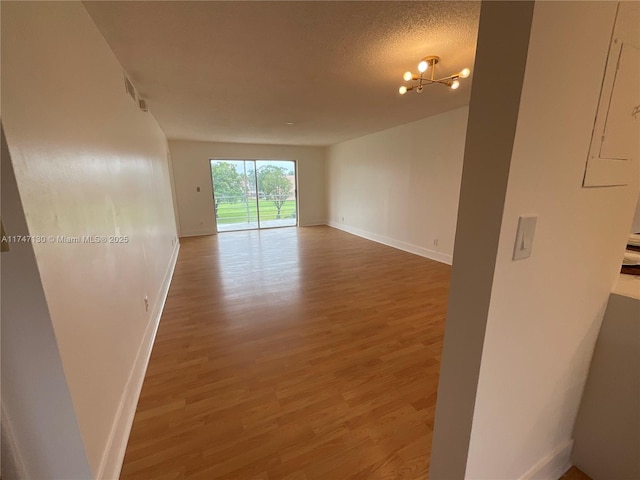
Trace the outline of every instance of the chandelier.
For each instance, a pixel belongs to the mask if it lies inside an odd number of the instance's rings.
[[[414,74],[409,71],[405,72],[403,79],[408,82],[413,82],[410,86],[402,85],[399,89],[399,93],[404,96],[409,90],[415,90],[418,94],[423,91],[424,86],[438,83],[455,90],[460,86],[459,78],[467,78],[470,74],[470,68],[464,68],[461,72],[437,79],[435,72],[437,63],[440,61],[440,57],[433,55],[423,58],[418,65],[419,74]],[[425,75],[430,70],[430,76]]]

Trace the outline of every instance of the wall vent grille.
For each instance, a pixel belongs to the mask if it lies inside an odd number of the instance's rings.
[[[133,85],[127,77],[125,75],[124,79],[126,92],[131,96],[134,101],[136,101],[136,94],[135,89]]]

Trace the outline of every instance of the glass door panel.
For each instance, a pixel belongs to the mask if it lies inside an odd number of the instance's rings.
[[[295,161],[256,161],[256,169],[259,201],[260,221],[260,228],[270,228],[297,225],[296,180]]]
[[[256,190],[250,185],[255,185],[255,165],[254,161],[236,160],[210,160],[213,184],[215,213],[218,232],[236,230],[257,229],[259,226],[257,197],[251,193]]]

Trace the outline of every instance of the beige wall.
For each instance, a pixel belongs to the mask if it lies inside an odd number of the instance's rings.
[[[30,234],[47,237],[68,236],[127,236],[127,243],[73,244],[50,241],[32,244],[64,370],[91,469],[96,476],[116,477],[126,440],[177,247],[176,232],[170,186],[166,139],[151,114],[140,111],[124,89],[122,69],[80,2],[2,2],[2,119]],[[55,407],[49,406],[51,415],[55,415]],[[145,309],[145,295],[150,305]]]
[[[452,257],[468,108],[464,107],[449,112],[331,146],[328,150],[328,170],[327,179],[329,224],[352,233],[449,264]],[[419,101],[423,98],[412,98],[406,100]]]
[[[216,233],[215,215],[210,165],[210,159],[248,160],[295,160],[297,164],[298,194],[298,221],[300,226],[306,226],[326,223],[325,178],[325,148],[317,147],[243,144],[171,140],[170,145],[172,158],[175,193],[177,200],[181,236],[203,235]]]

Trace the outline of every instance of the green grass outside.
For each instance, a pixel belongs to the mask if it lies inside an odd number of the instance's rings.
[[[248,204],[242,203],[227,203],[219,204],[217,222],[221,224],[255,222],[258,220],[255,200],[250,200]],[[268,200],[259,200],[260,214],[260,219],[263,221],[277,219],[277,209],[273,202]],[[287,200],[281,208],[281,219],[290,218],[295,218],[295,200]]]

